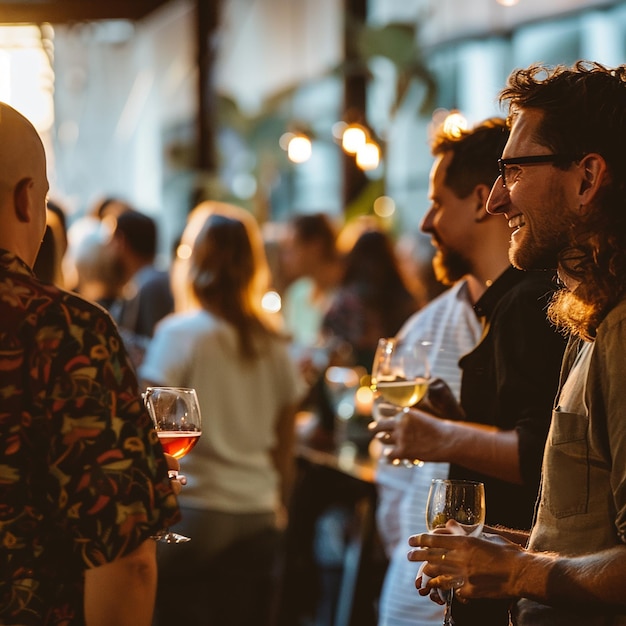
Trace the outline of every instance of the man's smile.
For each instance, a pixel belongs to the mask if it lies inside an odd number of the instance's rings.
[[[508,219],[508,224],[510,228],[514,229],[514,232],[518,230],[525,225],[524,215],[520,213]]]

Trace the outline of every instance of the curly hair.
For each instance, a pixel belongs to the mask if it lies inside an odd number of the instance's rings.
[[[603,157],[607,165],[608,174],[593,205],[583,212],[571,232],[569,245],[559,252],[559,270],[580,284],[572,293],[563,291],[557,294],[550,307],[550,317],[563,329],[589,340],[595,337],[597,327],[609,311],[626,293],[626,150],[626,65],[610,69],[596,62],[579,61],[571,67],[562,66],[550,67],[538,64],[514,71],[500,94],[500,103],[509,102],[509,121],[513,120],[520,109],[538,109],[542,115],[534,140],[556,154],[586,155],[593,152]]]

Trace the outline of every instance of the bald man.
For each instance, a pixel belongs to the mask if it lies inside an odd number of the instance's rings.
[[[104,311],[73,294],[37,280],[32,269],[45,229],[48,185],[44,147],[30,121],[6,104],[0,103],[0,398],[0,623],[10,625],[148,626],[151,622],[156,586],[156,550],[151,535],[180,518],[176,500],[167,472],[167,463],[144,408],[138,384],[114,323]]]

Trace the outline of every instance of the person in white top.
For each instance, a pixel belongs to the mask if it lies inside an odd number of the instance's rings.
[[[299,354],[315,346],[318,342],[322,319],[329,307],[335,290],[339,284],[343,274],[343,266],[336,243],[337,233],[334,221],[328,214],[320,212],[309,214],[297,214],[289,221],[282,252],[282,262],[286,278],[290,282],[284,293],[284,312],[286,328],[292,337],[293,349]]]
[[[429,191],[430,207],[423,219],[421,229],[430,235],[436,250],[432,263],[437,280],[453,286],[411,317],[399,332],[398,337],[414,342],[426,340],[432,343],[430,359],[431,375],[444,380],[458,401],[460,391],[461,371],[458,365],[459,358],[474,348],[482,335],[482,326],[472,306],[508,264],[508,236],[501,223],[486,214],[486,200],[498,173],[497,161],[508,137],[505,120],[497,118],[487,120],[470,130],[453,135],[440,128],[434,138],[431,149],[436,158],[431,171]],[[378,466],[379,502],[377,512],[378,529],[389,556],[389,565],[383,585],[379,606],[379,626],[440,626],[443,620],[443,607],[424,601],[413,588],[419,564],[407,561],[407,536],[425,531],[425,507],[431,479],[448,477],[449,463],[428,463],[413,468],[391,465],[382,456]]]
[[[203,432],[199,442],[181,464],[188,483],[180,502],[184,521],[177,527],[193,541],[162,550],[159,557],[164,566],[157,597],[157,622],[165,624],[222,624],[225,612],[231,617],[228,624],[267,624],[271,602],[272,574],[275,566],[278,525],[288,497],[292,475],[295,406],[303,388],[289,354],[287,340],[276,330],[261,308],[262,281],[257,280],[266,263],[257,225],[249,214],[215,205],[194,241],[189,268],[189,283],[199,306],[167,316],[157,327],[139,373],[146,384],[195,387],[200,403]],[[247,599],[239,606],[232,606],[231,597],[233,587]],[[183,598],[169,592],[173,586],[190,590]],[[237,556],[239,549],[246,553],[246,562]]]

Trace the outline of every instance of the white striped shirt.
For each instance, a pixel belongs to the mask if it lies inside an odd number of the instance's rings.
[[[390,559],[379,603],[379,626],[441,626],[444,610],[427,597],[419,596],[414,586],[416,574],[420,564],[407,561],[406,555],[409,548],[407,540],[410,535],[426,531],[425,511],[428,492],[432,478],[446,478],[449,470],[448,463],[426,463],[421,467],[408,468],[401,466],[394,466],[381,459],[378,466],[376,479],[379,495],[377,518],[378,529]],[[467,285],[463,279],[412,316],[398,333],[398,337],[412,341],[426,340],[432,343],[432,351],[430,355],[431,375],[445,380],[458,400],[460,394],[461,376],[458,360],[477,345],[482,333],[482,328],[469,299]]]

